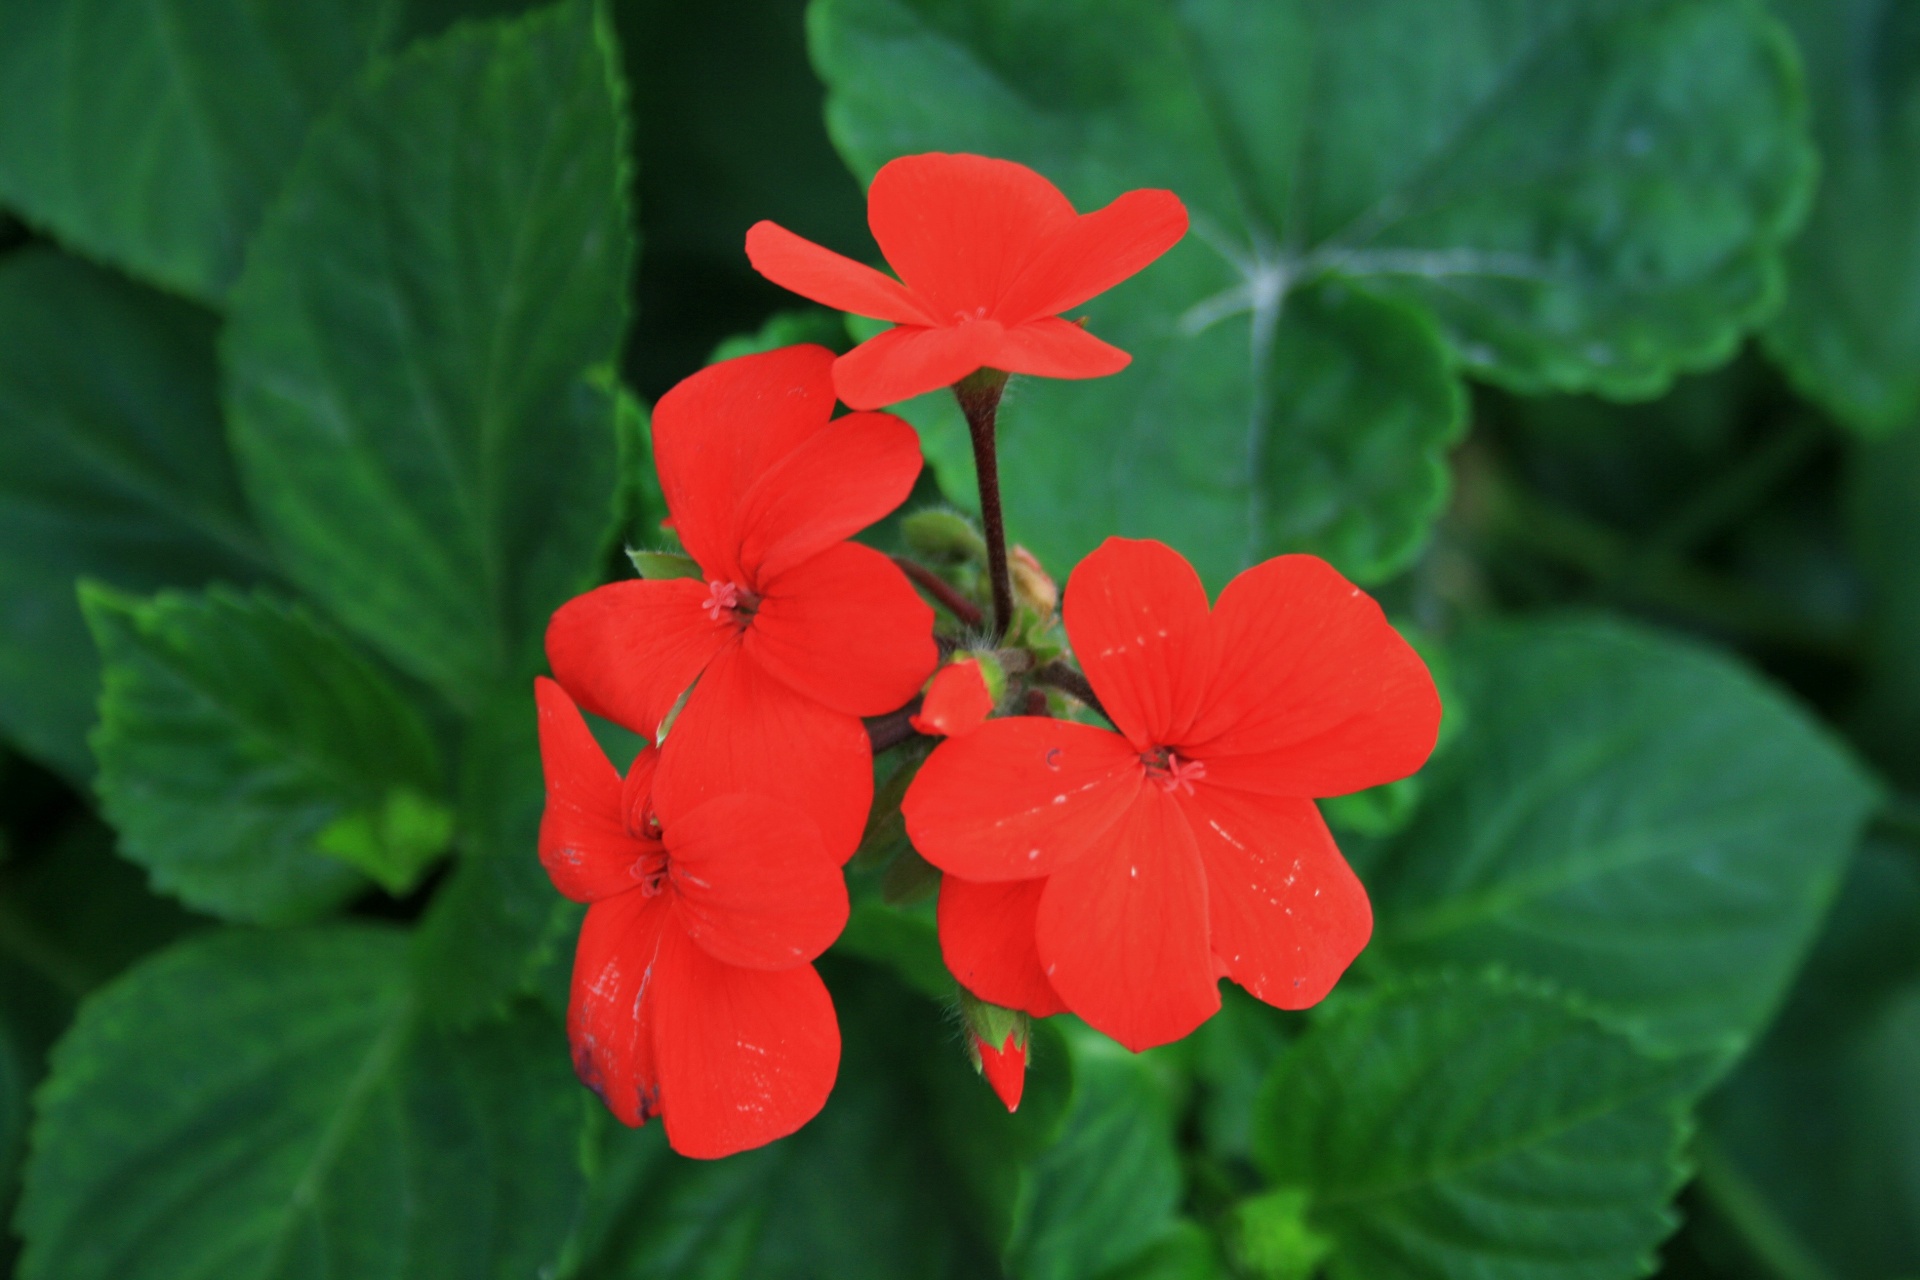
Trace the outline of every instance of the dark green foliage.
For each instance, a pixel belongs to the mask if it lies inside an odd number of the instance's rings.
[[[28,1280],[307,1277],[346,1280],[1629,1280],[1894,1280],[1920,1271],[1920,536],[1920,19],[1888,0],[566,0],[15,0],[0,8],[0,1202],[0,1269]],[[1134,1057],[1068,1017],[1033,1023],[1023,1104],[1010,1116],[973,1070],[936,928],[936,874],[911,851],[896,805],[922,744],[876,762],[881,808],[851,865],[851,923],[823,962],[845,1045],[836,1091],[815,1122],[767,1148],[700,1163],[611,1121],[571,1074],[562,1020],[580,907],[557,896],[534,855],[544,795],[530,685],[552,608],[674,543],[650,454],[649,401],[706,361],[806,340],[841,349],[883,327],[803,304],[750,272],[741,237],[761,217],[871,261],[859,189],[886,158],[923,149],[974,149],[1034,164],[1087,210],[1134,186],[1171,186],[1195,215],[1186,241],[1083,312],[1134,364],[1108,380],[1010,384],[1000,454],[1012,530],[1058,579],[1109,533],[1163,537],[1218,587],[1245,564],[1285,550],[1329,556],[1420,638],[1448,705],[1442,748],[1421,776],[1326,805],[1375,906],[1374,941],[1325,1006],[1287,1014],[1228,985],[1221,1012],[1186,1041]],[[965,426],[947,395],[906,404],[931,466],[906,505],[951,515],[940,537],[885,521],[864,537],[967,577],[975,490]],[[638,739],[594,723],[617,766]]]

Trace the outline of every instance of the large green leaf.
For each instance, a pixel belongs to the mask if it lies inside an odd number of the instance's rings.
[[[1819,193],[1806,228],[1787,254],[1787,303],[1766,330],[1767,347],[1800,389],[1843,421],[1870,435],[1892,430],[1920,418],[1920,14],[1899,0],[1770,0],[1771,8],[1791,26],[1806,65],[1814,127],[1823,162]]]
[[[1876,795],[1840,745],[1786,699],[1732,662],[1691,645],[1616,624],[1571,620],[1498,625],[1464,636],[1452,653],[1472,718],[1433,776],[1418,819],[1372,867],[1368,879],[1379,921],[1369,960],[1390,969],[1490,963],[1550,979],[1639,1028],[1654,1043],[1692,1049],[1743,1043],[1770,1017],[1813,937]]]
[[[462,706],[473,707],[504,677],[532,672],[546,616],[592,576],[615,514],[614,399],[585,377],[617,353],[631,256],[617,63],[610,30],[589,0],[573,0],[516,22],[461,26],[382,67],[317,128],[248,256],[225,345],[231,425],[249,496],[291,576],[346,624]]]
[[[874,967],[857,964],[825,965],[840,1021],[844,1051],[836,1088],[822,1113],[797,1134],[760,1149],[712,1162],[688,1161],[667,1151],[658,1126],[612,1134],[573,1273],[587,1280],[959,1280],[994,1273],[958,1213],[962,1197],[926,1128],[927,1101],[912,1060],[930,1044],[960,1051],[935,1010]]]
[[[965,149],[1022,160],[1047,173],[1084,209],[1136,186],[1170,186],[1190,204],[1196,230],[1163,261],[1087,308],[1093,329],[1134,354],[1131,369],[1098,383],[1025,386],[1008,407],[1004,471],[1014,527],[1043,557],[1068,565],[1109,531],[1163,536],[1188,551],[1211,582],[1274,550],[1320,550],[1356,576],[1381,577],[1409,561],[1442,501],[1441,455],[1460,422],[1446,361],[1514,388],[1652,395],[1676,372],[1722,360],[1776,294],[1775,248],[1800,217],[1814,167],[1792,55],[1782,34],[1743,0],[1375,0],[1334,6],[1245,0],[1077,0],[1048,6],[963,0],[814,0],[812,53],[829,87],[829,130],[857,173],[904,152]]]
[[[1778,1024],[1704,1108],[1700,1162],[1702,1198],[1722,1227],[1738,1233],[1768,1273],[1803,1280],[1920,1275],[1920,1020],[1920,865],[1911,846],[1868,843],[1852,871],[1830,925]]]
[[[408,888],[451,835],[434,747],[420,718],[374,667],[299,608],[217,587],[198,597],[166,592],[148,602],[89,586],[82,596],[106,665],[95,749],[100,761],[99,795],[129,857],[148,868],[157,887],[198,908],[236,920],[278,922],[314,915],[361,888],[363,870],[397,892]]]
[[[97,697],[98,662],[74,595],[76,578],[87,576],[132,590],[199,585],[213,578],[248,581],[266,572],[266,553],[246,511],[222,434],[217,402],[213,316],[44,248],[28,247],[0,259],[0,730],[38,759],[80,782],[93,771],[85,740]],[[44,7],[7,6],[10,15]]]
[[[230,931],[183,944],[149,960],[85,1004],[75,1027],[55,1050],[51,1078],[38,1097],[33,1150],[18,1225],[26,1240],[22,1280],[139,1280],[207,1276],[522,1280],[554,1262],[583,1190],[576,1160],[580,1107],[558,1027],[544,1017],[527,1016],[460,1037],[438,1033],[415,1017],[402,936],[385,930],[338,928],[273,934]]]
[[[1686,1100],[1703,1074],[1698,1058],[1656,1059],[1549,994],[1505,981],[1453,979],[1397,987],[1338,1007],[1304,1036],[1276,1068],[1263,1093],[1254,1146],[1265,1172],[1279,1185],[1307,1190],[1313,1224],[1336,1242],[1330,1273],[1338,1280],[1624,1280],[1651,1272],[1653,1249],[1678,1221],[1666,1203],[1683,1182],[1680,1154],[1686,1131]]]
[[[217,300],[239,273],[244,247],[311,125],[390,36],[399,5],[395,0],[36,0],[0,6],[0,200],[78,250],[190,295]]]

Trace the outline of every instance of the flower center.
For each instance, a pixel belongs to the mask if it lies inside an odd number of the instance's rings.
[[[1180,758],[1171,748],[1157,747],[1141,755],[1141,760],[1150,779],[1169,792],[1181,791],[1189,795],[1194,794],[1194,783],[1206,777],[1204,761]]]
[[[760,600],[758,596],[734,583],[713,579],[709,583],[710,595],[702,606],[715,624],[730,620],[743,626],[756,613]]]
[[[663,848],[642,853],[629,868],[629,873],[640,886],[643,896],[650,897],[657,895],[665,888],[669,872],[669,857]]]

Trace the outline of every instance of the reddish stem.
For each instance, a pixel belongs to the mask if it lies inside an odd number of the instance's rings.
[[[929,594],[965,625],[972,627],[982,624],[983,616],[980,608],[929,568],[905,557],[893,556],[891,560],[918,586]]]
[[[1013,616],[1013,600],[999,484],[995,435],[997,409],[1008,375],[1000,370],[980,369],[954,385],[953,389],[968,424],[972,443],[994,609],[995,639],[1006,636]]]

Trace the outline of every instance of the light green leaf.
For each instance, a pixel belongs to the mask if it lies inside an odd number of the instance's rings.
[[[312,123],[391,36],[399,6],[394,0],[38,0],[0,8],[0,200],[74,248],[188,295],[217,301],[238,274],[244,248]]]
[[[1875,791],[1837,741],[1774,690],[1724,657],[1655,633],[1595,620],[1498,625],[1465,635],[1453,648],[1455,672],[1473,716],[1431,777],[1418,819],[1369,870],[1378,926],[1368,961],[1391,970],[1492,963],[1551,980],[1638,1029],[1654,1044],[1683,1049],[1738,1047],[1770,1017],[1819,926],[1857,834],[1875,802]]]
[[[246,510],[223,437],[217,400],[213,316],[43,247],[24,247],[0,259],[0,729],[27,753],[81,783],[94,769],[85,741],[97,701],[98,661],[73,592],[83,575],[140,592],[223,579],[244,583],[269,572],[265,549]],[[11,15],[43,7],[7,6]]]
[[[37,1098],[33,1157],[17,1222],[27,1242],[21,1280],[158,1280],[202,1276],[523,1280],[554,1261],[583,1193],[577,1157],[580,1106],[558,1026],[532,1015],[459,1036],[436,1033],[414,1015],[403,937],[387,930],[337,928],[277,933],[227,931],[178,946],[144,963],[85,1004],[77,1024],[55,1051],[51,1077]]]
[[[1624,1280],[1653,1270],[1653,1249],[1678,1221],[1667,1204],[1683,1180],[1680,1156],[1687,1129],[1685,1102],[1705,1074],[1700,1058],[1656,1059],[1551,995],[1503,981],[1453,979],[1412,984],[1339,1005],[1298,1042],[1267,1082],[1254,1146],[1265,1171],[1277,1185],[1307,1190],[1312,1224],[1336,1243],[1329,1274],[1337,1280]]]
[[[1766,330],[1766,346],[1800,391],[1864,434],[1882,434],[1920,419],[1920,23],[1911,7],[1896,0],[1770,0],[1770,8],[1793,29],[1805,67],[1822,166],[1819,192],[1807,225],[1787,254],[1788,301]]]
[[[589,0],[573,0],[512,24],[464,25],[378,69],[316,130],[250,251],[225,344],[230,420],[248,494],[295,582],[399,665],[470,710],[501,680],[532,672],[547,615],[591,579],[616,518],[615,402],[590,375],[618,352],[631,250],[620,118],[622,94],[610,32]]]
[[[1084,210],[1135,187],[1171,187],[1189,204],[1196,229],[1160,263],[1087,307],[1092,330],[1134,354],[1130,369],[1100,382],[1023,386],[1007,405],[1006,484],[1013,528],[1045,559],[1069,565],[1108,532],[1161,536],[1183,547],[1214,585],[1252,559],[1283,550],[1318,550],[1359,578],[1380,578],[1409,562],[1443,501],[1442,455],[1459,428],[1459,397],[1447,361],[1514,388],[1650,396],[1678,371],[1722,360],[1777,295],[1775,249],[1800,218],[1814,169],[1797,77],[1784,35],[1744,1],[1377,0],[1336,6],[1232,0],[1078,0],[1047,6],[943,0],[814,0],[811,49],[829,88],[828,128],[859,175],[904,152],[966,150],[1016,159],[1044,171]],[[913,416],[942,440],[953,433],[916,409]],[[930,441],[936,464],[956,452]]]
[[[299,607],[216,587],[199,597],[167,592],[146,602],[89,585],[81,596],[106,666],[95,749],[100,762],[99,794],[125,854],[148,869],[156,887],[202,910],[241,921],[280,922],[317,915],[360,889],[362,871],[397,893],[409,887],[448,841],[451,817],[437,797],[442,783],[434,746],[418,714],[369,663]]]

